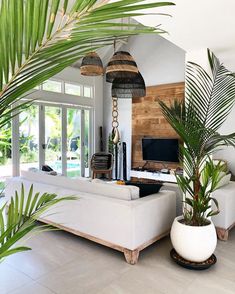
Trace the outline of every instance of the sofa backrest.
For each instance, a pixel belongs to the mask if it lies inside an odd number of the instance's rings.
[[[116,185],[103,182],[101,183],[92,182],[88,179],[84,178],[74,179],[62,176],[54,176],[46,174],[42,172],[21,171],[21,177],[30,181],[35,182],[52,185],[65,188],[93,194],[124,200],[131,200],[139,198],[139,188],[134,186],[130,186]]]

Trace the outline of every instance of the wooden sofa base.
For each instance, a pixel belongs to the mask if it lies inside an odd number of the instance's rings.
[[[69,228],[65,226],[41,219],[38,220],[41,222],[46,223],[50,225],[73,234],[87,239],[105,246],[116,250],[124,253],[125,258],[127,263],[133,265],[137,263],[138,261],[140,251],[141,251],[155,242],[168,235],[169,234],[169,230],[162,234],[151,239],[140,246],[133,250],[128,249],[119,245],[114,244],[85,233]]]
[[[227,241],[229,236],[229,231],[233,228],[235,227],[235,223],[234,223],[227,229],[216,227],[217,236],[219,240],[223,241]]]

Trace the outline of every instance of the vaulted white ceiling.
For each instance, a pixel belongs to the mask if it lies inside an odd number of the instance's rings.
[[[169,32],[169,34],[163,37],[167,39],[183,49],[187,52],[198,50],[204,48],[210,48],[230,70],[235,70],[235,0],[171,0],[177,5],[169,7],[154,9],[147,12],[162,12],[171,14],[173,17],[167,17],[152,15],[135,18],[140,22],[144,24],[154,26],[162,23],[162,28],[163,28]],[[149,3],[154,1],[148,0]]]

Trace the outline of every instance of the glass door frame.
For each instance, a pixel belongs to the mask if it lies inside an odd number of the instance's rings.
[[[39,164],[38,168],[41,169],[42,165],[45,164],[45,149],[43,148],[45,143],[45,106],[48,106],[61,108],[61,131],[62,145],[61,149],[62,165],[62,175],[67,176],[67,109],[77,109],[81,111],[81,169],[81,176],[84,177],[85,175],[85,165],[84,161],[85,155],[85,142],[84,138],[85,122],[85,110],[89,110],[89,141],[89,156],[88,160],[90,163],[91,155],[94,151],[94,133],[93,129],[94,117],[94,109],[91,107],[80,106],[72,104],[45,102],[34,102],[34,105],[39,105],[39,131]],[[12,119],[12,153],[13,171],[12,169],[13,176],[20,176],[20,160],[19,137],[19,114]]]

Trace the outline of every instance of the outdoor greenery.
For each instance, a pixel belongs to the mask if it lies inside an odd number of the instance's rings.
[[[0,262],[6,257],[13,254],[24,251],[30,250],[30,247],[23,246],[11,247],[14,245],[27,234],[30,232],[40,232],[53,229],[46,225],[41,225],[37,224],[36,220],[43,214],[47,213],[48,209],[57,204],[64,201],[72,200],[76,200],[78,198],[74,196],[60,197],[59,199],[56,194],[44,193],[41,195],[38,193],[34,194],[33,189],[33,184],[30,188],[28,195],[25,194],[25,190],[22,184],[20,196],[16,191],[14,197],[12,197],[9,206],[7,210],[6,204],[0,208]],[[6,216],[6,211],[8,212]]]
[[[218,188],[218,184],[223,175],[224,165],[220,163],[214,164],[210,157],[219,149],[225,146],[231,146],[235,147],[235,133],[227,135],[220,135],[218,131],[230,112],[235,103],[235,78],[233,74],[224,67],[212,52],[208,49],[208,58],[211,72],[210,76],[201,66],[191,62],[187,63],[186,76],[186,93],[185,102],[174,101],[170,106],[159,100],[160,106],[165,117],[170,124],[182,140],[183,143],[180,149],[184,170],[184,176],[177,175],[177,181],[179,186],[185,195],[185,204],[184,219],[186,224],[190,225],[199,226],[208,224],[207,217],[217,214],[219,210],[213,210],[211,204],[213,200],[218,208],[217,201],[210,194]]]
[[[1,128],[0,133],[0,165],[4,165],[8,163],[9,160],[10,162],[11,156],[11,121],[9,121]]]

